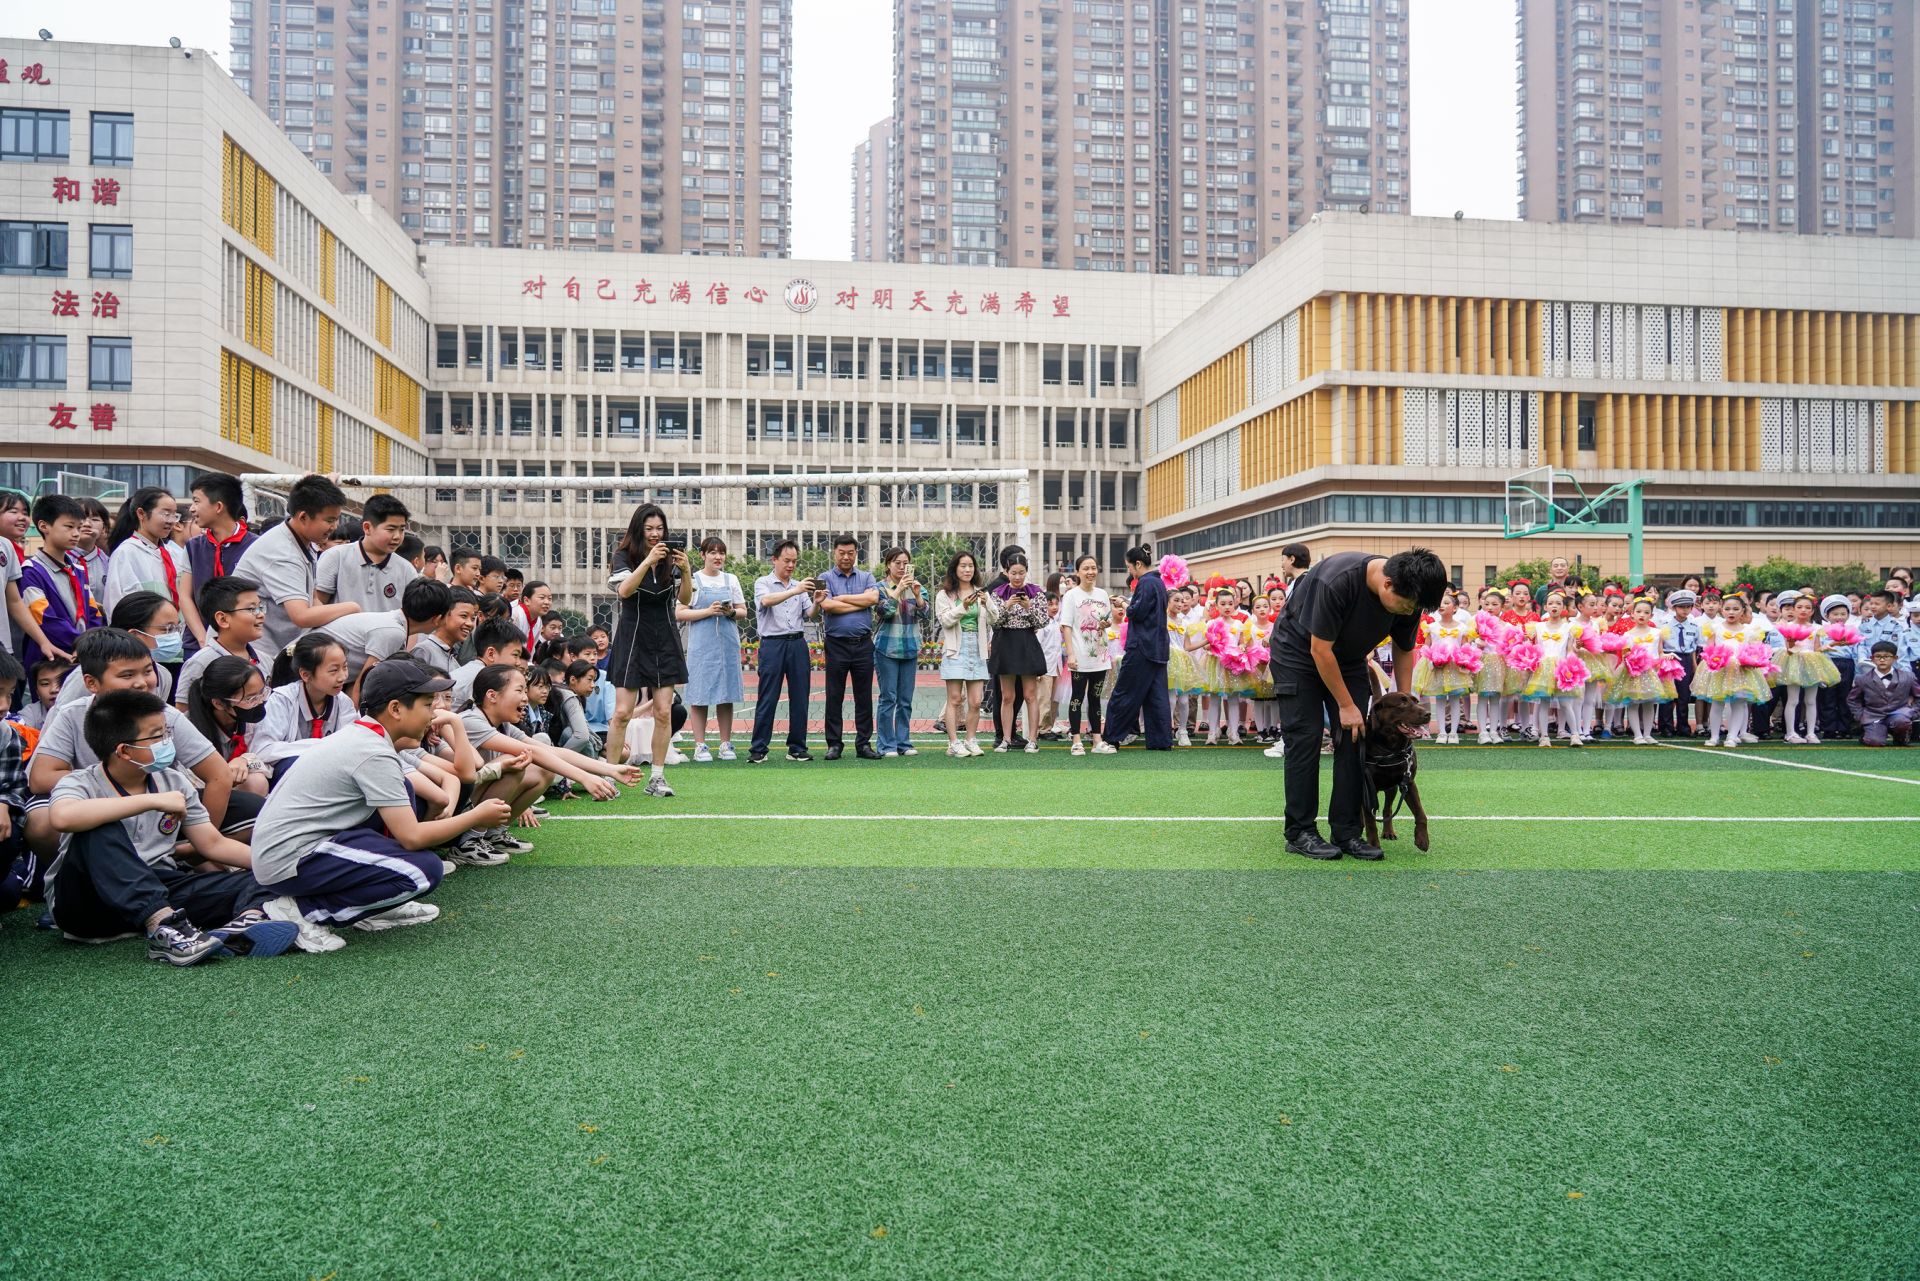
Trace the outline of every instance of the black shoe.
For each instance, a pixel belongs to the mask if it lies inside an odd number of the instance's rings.
[[[1028,745],[1028,740],[1023,736],[1016,733],[1012,735],[1009,741],[1010,748],[1017,751],[1022,750]]]
[[[767,758],[766,752],[750,753],[748,760],[748,764],[757,764],[764,763]]]
[[[810,753],[804,749],[790,749],[787,754],[786,758],[790,761],[799,762],[810,762],[813,758]]]
[[[870,746],[859,746],[856,750],[857,758],[864,760],[877,760],[882,759],[882,754]]]
[[[1341,849],[1320,837],[1317,831],[1306,831],[1288,836],[1285,849],[1289,852],[1319,860],[1336,860],[1343,856]]]
[[[936,734],[944,734],[946,731],[946,726],[943,717],[937,719],[934,723],[933,729]]]
[[[838,761],[843,755],[842,747],[836,745],[828,747],[824,755],[827,761]]]
[[[1363,837],[1353,837],[1338,844],[1337,850],[1346,856],[1365,861],[1379,861],[1385,856],[1379,847],[1368,843]]]

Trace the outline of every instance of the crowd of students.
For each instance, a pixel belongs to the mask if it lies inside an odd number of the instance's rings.
[[[164,489],[138,489],[113,514],[91,498],[0,495],[0,567],[9,623],[0,634],[0,904],[45,899],[44,923],[80,943],[144,936],[149,957],[181,966],[223,956],[336,951],[348,936],[433,921],[438,910],[422,898],[459,866],[494,866],[533,847],[521,837],[571,795],[611,800],[626,785],[668,798],[667,765],[733,761],[733,710],[745,695],[739,619],[756,615],[759,689],[747,761],[767,761],[782,691],[788,696],[787,759],[809,762],[810,629],[825,640],[827,759],[843,755],[845,698],[856,704],[855,751],[862,758],[913,757],[911,703],[923,637],[939,636],[948,756],[981,756],[980,721],[990,717],[994,752],[1037,751],[1040,741],[1063,740],[1073,755],[1113,753],[1140,726],[1103,724],[1103,695],[1122,684],[1129,598],[1099,588],[1102,568],[1091,556],[1036,581],[1022,549],[1006,548],[990,582],[972,552],[955,555],[929,592],[905,548],[885,548],[869,573],[852,538],[836,540],[832,570],[798,579],[798,546],[784,540],[749,595],[726,569],[726,544],[706,539],[698,569],[656,505],[637,509],[610,567],[618,623],[568,636],[548,589],[494,556],[423,546],[401,501],[378,493],[353,517],[332,480],[308,475],[288,491],[284,519],[253,529],[237,479],[213,472],[195,478],[186,507]],[[1920,660],[1920,611],[1907,570],[1861,600],[1688,585],[1665,596],[1616,584],[1587,593],[1555,562],[1556,582],[1452,592],[1421,624],[1413,683],[1432,703],[1437,742],[1472,728],[1482,743],[1702,734],[1730,748],[1766,737],[1776,722],[1790,744],[1859,732],[1869,744],[1909,741]],[[1190,581],[1175,557],[1161,560],[1154,591],[1167,590],[1167,682],[1175,745],[1280,741],[1268,644],[1292,583],[1312,565],[1306,547],[1291,544],[1268,579]],[[683,726],[692,733],[690,757],[672,746]]]

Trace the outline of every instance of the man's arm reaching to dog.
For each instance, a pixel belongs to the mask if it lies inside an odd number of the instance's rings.
[[[1345,679],[1334,656],[1331,641],[1315,634],[1310,641],[1310,652],[1321,681],[1333,696],[1339,709],[1339,727],[1358,737],[1365,736],[1365,716],[1353,701]],[[1394,691],[1408,694],[1412,693],[1413,671],[1412,650],[1405,649],[1394,643]]]

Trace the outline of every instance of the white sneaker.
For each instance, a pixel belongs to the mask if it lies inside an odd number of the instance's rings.
[[[1478,745],[1493,745],[1494,741],[1490,734],[1487,731],[1483,730],[1478,733]]]
[[[1091,754],[1100,755],[1117,754],[1118,749],[1112,744],[1102,740],[1091,749]]]
[[[667,755],[665,765],[670,766],[684,765],[688,762],[688,757],[677,749],[670,747]]]
[[[908,745],[899,750],[900,757],[910,757],[919,755],[918,749]]]
[[[457,871],[459,865],[447,859],[442,858],[443,878],[452,874]]]
[[[1723,745],[1728,749],[1736,749],[1740,747],[1743,741],[1743,736],[1729,736]]]
[[[1272,759],[1284,759],[1286,752],[1284,740],[1274,743],[1263,751],[1263,756]]]
[[[1743,732],[1740,736],[1740,741],[1749,744],[1757,744],[1761,741],[1758,736],[1750,732]]]
[[[1821,740],[1816,734],[1810,733],[1805,736],[1805,740],[1806,745],[1821,745]]]
[[[696,745],[692,758],[695,763],[711,763],[713,758],[706,743],[703,741]]]
[[[1037,754],[1040,750],[1036,742],[1029,741],[1027,745],[1023,750],[1025,754]]]
[[[979,757],[986,754],[984,750],[980,745],[977,740],[970,739],[966,744],[967,754],[973,757]]]
[[[291,897],[283,896],[268,901],[261,905],[262,911],[271,919],[295,924],[298,930],[294,946],[308,953],[325,953],[339,950],[346,945],[346,940],[329,927],[307,921]]]
[[[890,749],[880,754],[883,759],[895,758],[900,754],[895,751]]]
[[[400,927],[430,923],[439,917],[440,909],[434,904],[413,900],[353,922],[353,928],[373,932]]]
[[[736,754],[730,739],[719,745],[716,755],[717,760],[724,762],[731,762],[736,760]]]
[[[1080,757],[1085,755],[1085,749],[1083,745],[1078,739],[1072,742],[1069,751],[1070,755],[1076,757]]]
[[[1192,746],[1191,739],[1189,733],[1186,729],[1182,728],[1176,736],[1176,745],[1182,748],[1188,748]]]
[[[1704,746],[1712,748],[1717,748],[1721,745],[1721,741],[1718,735],[1711,735],[1704,740]]]
[[[1791,745],[1803,745],[1806,741],[1797,733],[1793,732],[1789,732],[1783,736],[1783,743]]]
[[[1010,749],[1009,743],[1003,740],[996,742],[993,752],[1002,754],[1007,753]],[[978,751],[977,744],[974,745],[976,752]]]
[[[947,746],[946,755],[953,758],[969,758],[974,754],[968,750],[964,744],[954,743]]]

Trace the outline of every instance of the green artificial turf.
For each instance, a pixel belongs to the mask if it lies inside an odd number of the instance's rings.
[[[0,927],[0,965],[13,990],[0,1021],[17,1085],[0,1131],[10,1204],[0,1223],[0,1275],[362,1277],[1024,1276],[1789,1277],[1911,1274],[1920,1267],[1919,1033],[1920,825],[1722,824],[1688,832],[1577,813],[1912,816],[1911,786],[1667,752],[1459,751],[1424,755],[1439,846],[1422,857],[1403,839],[1383,865],[1312,865],[1277,850],[1278,765],[1249,752],[675,769],[676,799],[557,806],[560,815],[722,811],[730,820],[555,822],[508,868],[460,870],[435,896],[447,915],[431,927],[362,935],[340,953],[169,970],[143,962],[135,945],[64,946],[13,912]],[[1035,813],[1028,825],[795,821],[787,814]],[[1887,756],[1832,749],[1792,759],[1904,776]],[[1237,828],[1155,822],[1162,815],[1255,816]],[[1074,825],[1044,816],[1109,812],[1132,822]],[[1537,815],[1509,823],[1446,822],[1470,814]]]

